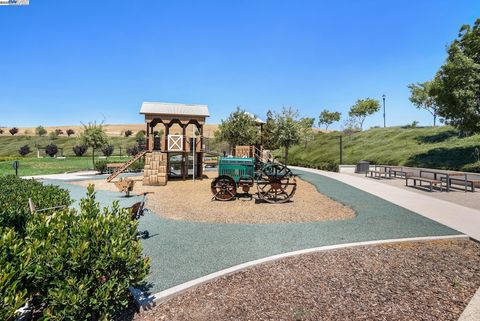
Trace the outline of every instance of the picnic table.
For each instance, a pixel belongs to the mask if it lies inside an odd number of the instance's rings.
[[[375,171],[377,171],[377,169],[383,170],[386,174],[387,172],[390,179],[391,178],[393,173],[393,177],[397,177],[397,173],[404,174],[405,177],[406,173],[407,172],[404,172],[402,167],[398,166],[384,165],[375,165]]]
[[[468,178],[467,173],[453,172],[449,172],[433,170],[420,170],[420,177],[422,177],[422,173],[433,174],[435,180],[437,180],[439,176],[441,176],[445,177],[446,189],[447,193],[448,191],[449,193],[451,186],[452,177],[463,177],[465,184],[464,183],[465,189],[466,192],[467,190],[468,183]],[[472,186],[472,190],[473,192],[473,188]]]

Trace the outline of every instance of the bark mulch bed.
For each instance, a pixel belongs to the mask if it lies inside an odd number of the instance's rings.
[[[341,220],[354,218],[355,214],[352,209],[318,192],[312,184],[297,178],[297,189],[292,202],[280,204],[257,203],[255,197],[251,200],[244,198],[228,202],[212,201],[212,195],[210,189],[211,179],[207,178],[193,182],[189,180],[185,181],[172,180],[165,186],[142,186],[141,177],[137,177],[133,193],[140,193],[146,191],[151,191],[155,193],[148,196],[147,207],[159,215],[177,220],[224,223],[284,223]],[[79,185],[86,186],[91,183],[95,185],[95,189],[118,191],[113,183],[108,183],[104,180],[85,180],[72,183]],[[253,186],[252,193],[256,192],[257,187]],[[217,174],[209,173],[210,177]]]
[[[457,320],[480,284],[480,245],[472,241],[462,240],[399,243],[335,250],[288,258],[254,267],[216,280],[191,290],[149,310],[138,313],[131,307],[118,321],[135,320],[194,320],[198,321],[247,320]]]

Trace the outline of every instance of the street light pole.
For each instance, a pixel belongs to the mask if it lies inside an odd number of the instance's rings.
[[[384,125],[384,129],[386,126],[386,119],[385,104],[386,95],[384,94],[382,95],[383,103],[383,113]]]
[[[383,101],[383,128],[387,127],[387,124],[385,120],[385,97],[388,97],[384,95],[386,94],[384,94],[382,95]]]

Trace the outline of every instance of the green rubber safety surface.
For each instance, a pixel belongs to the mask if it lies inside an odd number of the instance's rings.
[[[150,238],[142,241],[145,255],[150,257],[152,261],[151,272],[147,280],[149,292],[156,293],[171,287],[214,272],[246,262],[273,255],[302,249],[336,244],[376,240],[415,237],[453,235],[461,233],[366,192],[335,180],[316,174],[299,171],[294,171],[301,178],[314,184],[319,192],[354,209],[357,215],[354,219],[339,221],[300,223],[258,224],[226,224],[179,221],[163,218],[153,213],[149,213],[140,220],[139,230],[149,230]],[[124,207],[138,201],[137,197],[125,198],[119,193],[104,191],[97,191],[97,199],[105,206],[118,199]],[[78,199],[85,195],[85,187],[55,181],[54,184],[70,189],[72,198]],[[186,201],[182,198],[174,201]],[[280,211],[282,204],[272,206],[278,206]]]

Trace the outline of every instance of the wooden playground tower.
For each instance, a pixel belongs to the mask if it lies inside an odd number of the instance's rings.
[[[176,176],[184,180],[189,176],[189,169],[192,163],[192,174],[196,178],[202,178],[203,174],[203,127],[205,123],[206,117],[209,117],[208,107],[204,105],[183,104],[151,102],[144,102],[141,107],[140,114],[144,115],[146,124],[147,148],[145,155],[145,161],[143,185],[165,185],[170,177]],[[170,168],[175,167],[172,158],[181,159],[175,163],[179,169],[175,176]],[[163,125],[163,135],[155,135],[157,125]]]

